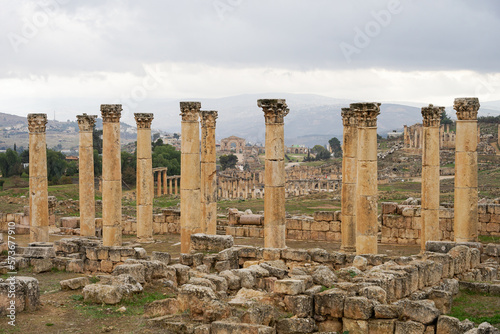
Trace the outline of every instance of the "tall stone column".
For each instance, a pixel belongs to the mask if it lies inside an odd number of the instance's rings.
[[[157,185],[157,197],[160,197],[162,194],[162,182],[161,171],[159,170],[156,171]]]
[[[154,181],[152,169],[151,129],[151,124],[154,117],[152,113],[136,113],[134,114],[137,125],[137,187],[136,191],[137,215],[137,237],[139,242],[153,242],[153,209],[154,187]]]
[[[168,181],[168,194],[171,195],[172,193],[172,178],[169,178]]]
[[[30,242],[49,242],[49,225],[48,192],[47,170],[46,147],[46,134],[47,114],[28,114],[27,118],[29,131],[29,178],[30,232]]]
[[[265,150],[265,177],[264,214],[264,247],[269,248],[285,248],[286,226],[285,199],[285,179],[284,156],[284,118],[289,112],[285,99],[259,99],[258,106],[262,108],[264,112],[266,127]]]
[[[200,179],[201,181],[200,152],[199,114],[201,106],[201,102],[180,102],[180,106],[182,119],[181,126],[181,182],[180,186],[181,190],[181,214],[180,218],[181,232],[181,253],[188,253],[190,250],[191,240],[190,238],[191,234],[203,232],[201,225],[201,209],[200,211],[201,200]]]
[[[94,177],[93,144],[93,131],[97,115],[90,115],[84,114],[82,115],[77,115],[77,118],[80,132],[79,133],[79,194],[80,216],[80,235],[87,237],[95,237],[95,200]]]
[[[431,104],[427,107],[423,107],[421,111],[423,118],[422,178],[421,189],[421,249],[425,251],[425,243],[428,241],[440,241],[439,217],[440,189],[440,123],[441,115],[446,107],[435,107]]]
[[[357,169],[357,151],[358,139],[357,118],[355,112],[349,108],[343,108],[341,113],[343,120],[343,146],[342,175],[341,212],[342,216],[341,223],[341,249],[346,252],[356,252],[356,191]]]
[[[377,193],[378,195],[377,182],[377,117],[380,113],[380,103],[354,103],[349,106],[356,114],[358,123],[357,170],[356,203],[356,224],[357,228],[356,239],[356,250],[357,254],[377,254],[378,215],[377,206]]]
[[[217,227],[217,190],[216,167],[216,147],[215,136],[216,120],[218,115],[218,111],[201,111],[201,196],[201,224],[205,233],[215,235]]]
[[[103,186],[102,199],[103,237],[103,246],[121,246],[122,242],[122,228],[121,224],[122,214],[121,161],[120,132],[120,120],[122,108],[121,104],[103,104],[101,107],[101,113],[103,121],[103,146],[102,169]]]
[[[455,199],[454,206],[454,239],[458,242],[474,242],[478,240],[478,194],[477,190],[478,184],[477,147],[478,143],[477,136],[477,114],[480,106],[478,98],[457,98],[454,102],[454,107],[457,115],[456,132],[455,173],[455,191],[454,195]]]
[[[167,195],[168,193],[168,188],[167,190],[168,185],[167,180],[167,171],[168,171],[166,167],[165,170],[162,171],[163,179],[163,195]]]

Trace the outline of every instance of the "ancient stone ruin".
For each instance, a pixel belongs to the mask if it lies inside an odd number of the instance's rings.
[[[67,226],[79,226],[79,236],[49,242],[49,208],[45,148],[46,114],[30,114],[30,208],[27,214],[0,217],[0,228],[5,232],[10,220],[19,222],[29,216],[30,244],[26,247],[15,246],[15,269],[0,263],[0,273],[31,267],[34,274],[57,270],[91,275],[60,281],[61,290],[80,291],[87,303],[114,305],[151,287],[160,286],[169,291],[169,297],[147,304],[144,309],[147,326],[171,333],[279,333],[428,333],[449,334],[500,333],[488,323],[478,325],[447,316],[459,288],[500,296],[499,267],[500,245],[478,243],[478,231],[500,231],[500,203],[477,204],[477,113],[480,104],[476,98],[455,99],[457,113],[455,209],[441,207],[439,201],[439,119],[444,107],[422,107],[422,199],[401,204],[383,202],[379,226],[377,188],[377,119],[381,103],[354,103],[342,110],[344,138],[341,178],[336,179],[341,186],[342,211],[316,212],[312,218],[287,216],[285,209],[287,186],[284,158],[284,118],[290,111],[285,99],[261,99],[256,103],[264,112],[266,131],[264,175],[244,174],[247,179],[264,183],[264,212],[257,214],[229,209],[227,225],[217,220],[217,195],[230,190],[217,188],[215,145],[216,111],[202,111],[200,102],[180,102],[182,134],[181,157],[180,210],[165,209],[159,214],[153,214],[154,176],[157,172],[157,192],[166,194],[166,169],[153,170],[151,158],[151,126],[153,114],[137,113],[137,217],[123,221],[121,206],[120,131],[121,105],[100,105],[103,121],[103,218],[95,218],[93,179],[91,133],[96,116],[80,115],[80,218],[65,219]],[[40,305],[38,282],[35,278],[18,276],[12,281],[0,279],[0,315],[9,314],[7,297],[12,285],[16,286],[17,311],[37,309]],[[153,242],[155,234],[180,234],[181,254],[177,257],[162,251],[146,252],[142,244]],[[379,254],[378,239],[387,242],[420,245],[421,253],[409,256]],[[318,248],[302,249],[286,247],[286,239],[334,241],[341,243],[341,251],[329,251]],[[264,238],[264,247],[235,244],[234,236]],[[251,194],[250,187],[236,184],[237,193]],[[135,234],[138,240],[123,242],[122,234]],[[288,173],[301,174],[299,169]],[[227,174],[223,182],[231,180]]]

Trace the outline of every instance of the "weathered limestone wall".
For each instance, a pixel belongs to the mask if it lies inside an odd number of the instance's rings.
[[[122,198],[121,158],[120,135],[120,121],[122,106],[118,104],[112,105],[102,104],[101,111],[103,122],[103,147],[102,170],[103,187],[102,196],[102,202],[103,208],[102,212],[103,222],[103,242],[104,246],[121,246],[122,242],[121,226],[122,206],[121,202]]]
[[[46,157],[46,134],[47,114],[28,114],[29,140],[29,192],[30,214],[30,242],[49,242],[49,223],[48,200],[47,160]]]
[[[154,183],[152,167],[151,131],[151,124],[154,117],[152,113],[136,113],[134,114],[137,125],[137,184],[136,189],[137,217],[137,236],[140,242],[149,242],[153,241],[153,213]],[[166,175],[166,169],[163,174]]]
[[[382,209],[382,234],[381,243],[388,243],[411,244],[420,244],[422,221],[422,211],[420,206],[406,205],[399,205],[396,203],[387,202],[381,203]],[[479,230],[479,234],[483,235],[500,236],[500,204],[478,204]],[[438,240],[447,241],[454,240],[454,209],[440,207],[439,212]]]
[[[80,236],[95,236],[95,191],[94,186],[93,133],[96,117],[96,115],[90,115],[84,114],[82,115],[77,115],[77,118],[80,132],[79,137],[79,193],[80,215],[81,226],[80,231]]]
[[[286,235],[285,224],[286,219],[285,206],[285,175],[284,152],[284,117],[288,114],[289,110],[284,99],[262,99],[258,101],[258,106],[263,108],[266,126],[265,153],[265,184],[264,211],[266,212],[264,224],[264,241],[265,247],[274,248],[286,248],[285,239]]]
[[[191,234],[200,233],[204,230],[201,219],[201,195],[200,184],[201,180],[200,159],[200,149],[199,114],[201,106],[200,102],[180,102],[180,106],[182,119],[181,124],[181,135],[182,139],[181,146],[181,200],[180,204],[181,208],[181,253],[189,253],[191,242]]]

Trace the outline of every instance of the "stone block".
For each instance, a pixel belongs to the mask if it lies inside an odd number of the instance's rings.
[[[71,228],[75,229],[80,227],[80,218],[78,217],[61,217],[60,220],[60,227]]]
[[[328,333],[332,332],[335,333],[343,333],[343,325],[341,320],[335,319],[331,319],[333,320],[328,320],[322,321],[317,324],[318,326],[318,331],[321,333],[325,332]]]
[[[382,334],[393,333],[394,331],[396,319],[370,319],[368,322],[368,333],[373,334]]]
[[[430,300],[421,300],[415,301],[409,300],[405,300],[398,303],[402,306],[403,309],[402,316],[414,321],[427,325],[433,323],[436,318],[440,315],[440,311],[436,308],[434,302]]]
[[[346,297],[344,304],[344,317],[352,319],[368,320],[372,316],[373,312],[373,302],[365,297]]]
[[[397,212],[397,208],[398,204],[395,202],[383,202],[381,203],[382,209],[382,214],[396,214]]]
[[[154,260],[159,261],[168,265],[170,263],[171,259],[170,253],[164,252],[153,251],[152,254],[151,259]]]
[[[302,293],[305,292],[305,285],[304,281],[300,280],[289,279],[285,279],[283,280],[279,280],[275,281],[274,286],[274,293],[290,295],[297,295]]]
[[[400,321],[396,321],[394,334],[424,334],[425,328],[426,327],[422,324],[417,322],[411,321],[405,321],[407,322]]]
[[[80,259],[74,259],[70,261],[69,261],[67,270],[71,272],[79,273],[83,273],[84,271],[84,261]]]
[[[348,333],[351,334],[363,334],[368,333],[368,321],[364,320],[360,320],[345,318],[343,318],[343,331]]]
[[[24,257],[31,258],[40,258],[38,259],[47,258],[53,258],[56,256],[55,249],[52,247],[17,247],[16,252],[19,255],[23,255]]]
[[[141,264],[120,264],[122,265],[117,265],[113,270],[113,275],[117,276],[123,274],[127,274],[133,277],[136,281],[140,283],[144,283],[146,282],[145,277],[146,273],[145,270],[145,266]]]
[[[193,251],[212,251],[219,252],[225,249],[233,247],[234,242],[233,237],[229,235],[210,235],[199,233],[191,235],[191,246]]]
[[[32,269],[33,273],[39,273],[46,272],[50,271],[53,267],[53,260],[50,258],[32,258],[30,262],[31,266],[33,267]]]
[[[334,217],[334,212],[330,211],[316,211],[315,213],[314,211],[313,217],[314,221],[318,222],[319,221],[327,221],[327,222],[335,220]]]
[[[313,318],[289,318],[283,319],[277,321],[276,329],[278,334],[283,334],[294,333],[298,334],[305,333],[303,334],[315,332],[317,328],[316,323]]]
[[[312,317],[313,313],[313,297],[306,295],[288,295],[284,297],[284,302],[287,309],[294,314],[297,318],[303,318]]]
[[[311,231],[320,231],[325,232],[330,230],[330,223],[327,221],[314,221],[311,225]]]
[[[91,283],[88,277],[76,277],[78,278],[74,278],[60,281],[61,290],[74,290],[82,288]]]
[[[374,310],[375,318],[382,319],[397,319],[402,313],[402,307],[398,305],[388,304],[382,304],[380,305],[376,305],[374,306]]]
[[[216,321],[211,324],[211,334],[231,334],[235,333],[242,334],[276,334],[275,328],[262,325],[249,324],[239,323],[232,323],[220,321]]]
[[[343,318],[344,302],[347,295],[346,291],[335,288],[334,289],[330,289],[323,292],[319,293],[314,296],[314,301],[315,313],[318,315],[330,316],[334,318]]]
[[[303,262],[311,261],[311,257],[306,249],[285,249],[281,251],[281,258],[287,260]]]
[[[102,304],[102,303],[111,305],[119,303],[123,297],[123,291],[122,287],[114,285],[91,284],[84,287],[83,290],[84,301],[93,303]]]
[[[167,298],[160,300],[156,300],[144,306],[144,316],[148,318],[157,317],[174,314],[178,312],[178,304],[177,299],[173,298]]]

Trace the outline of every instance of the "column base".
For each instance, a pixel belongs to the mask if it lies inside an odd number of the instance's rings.
[[[141,238],[137,238],[136,242],[141,243],[154,243],[155,241],[153,237],[139,237]]]

